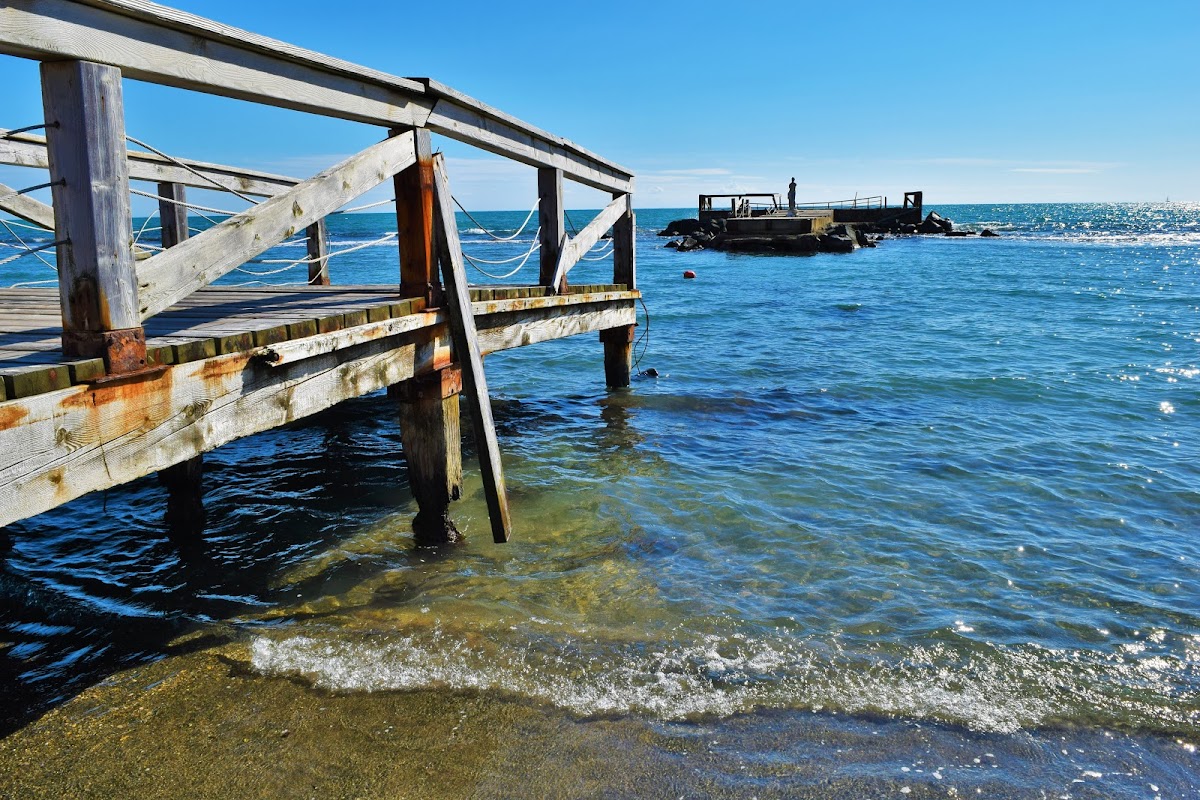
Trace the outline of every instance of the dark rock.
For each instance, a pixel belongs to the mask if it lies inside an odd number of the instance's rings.
[[[865,232],[858,227],[854,227],[850,229],[856,242],[859,247],[876,247],[875,242],[868,238]]]
[[[824,234],[819,237],[820,248],[821,252],[839,253],[846,253],[853,252],[858,246],[855,240],[849,236],[833,234]]]
[[[948,230],[950,231],[945,231],[944,235],[950,237],[965,237],[978,235],[976,233],[969,231],[962,231]]]
[[[773,245],[777,251],[793,254],[812,254],[818,252],[820,248],[820,238],[813,234],[800,234],[802,235],[774,237]]]
[[[744,236],[730,237],[719,238],[719,248],[731,252],[746,252],[751,253],[774,252],[775,250],[772,237],[754,236]]]
[[[908,235],[913,235],[918,233],[919,229],[917,225],[909,223],[899,226],[899,232]]]
[[[680,240],[672,239],[665,244],[665,248],[672,249],[677,249],[680,244]]]
[[[689,236],[700,230],[702,226],[699,220],[690,218],[672,221],[663,231],[659,232],[658,236]]]
[[[679,244],[677,249],[681,252],[685,252],[703,249],[703,244],[695,238],[691,236],[686,236]]]
[[[953,223],[949,220],[941,216],[936,211],[931,211],[926,217],[919,227],[920,232],[926,234],[934,234],[950,232],[953,228]]]
[[[1000,235],[989,229],[984,229],[979,235],[986,238],[991,237],[997,237]]]

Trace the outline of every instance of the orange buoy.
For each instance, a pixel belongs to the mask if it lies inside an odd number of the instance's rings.
[[[686,279],[693,279],[696,277],[696,273],[691,270],[685,270],[683,273],[683,277]]]

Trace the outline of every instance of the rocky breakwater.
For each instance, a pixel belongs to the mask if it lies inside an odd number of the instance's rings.
[[[899,224],[893,221],[868,222],[849,224],[837,224],[820,233],[758,235],[729,234],[725,219],[715,219],[702,223],[698,219],[688,218],[673,221],[657,235],[672,238],[664,247],[684,252],[707,249],[723,250],[731,252],[789,254],[848,253],[863,247],[874,247],[884,236],[939,235],[956,237],[971,236],[995,237],[994,231],[986,230],[979,234],[954,229],[952,221],[932,211],[920,224]]]

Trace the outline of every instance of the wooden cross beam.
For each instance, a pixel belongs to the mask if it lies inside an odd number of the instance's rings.
[[[599,213],[595,219],[561,248],[552,284],[556,292],[561,291],[562,283],[570,269],[599,241],[602,236],[630,211],[628,194],[620,194],[608,206]]]
[[[170,249],[139,264],[137,269],[140,311],[143,320],[155,315],[183,298],[325,217],[343,205],[382,183],[415,162],[413,131],[382,141],[284,192],[240,213]]]
[[[434,158],[434,175],[436,223],[451,336],[457,360],[461,362],[465,395],[477,441],[484,488],[494,542],[507,543],[512,533],[503,472],[478,337],[471,304],[465,269],[444,159],[439,153]]]

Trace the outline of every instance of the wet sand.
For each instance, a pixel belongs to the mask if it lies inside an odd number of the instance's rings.
[[[1163,796],[1183,796],[1196,756],[1164,738],[1133,739],[1109,733],[983,734],[904,721],[776,711],[689,722],[663,722],[635,716],[584,720],[557,709],[497,695],[430,690],[336,695],[311,687],[301,679],[264,677],[249,670],[247,647],[227,644],[124,671],[80,694],[0,743],[0,796],[24,800],[97,797],[190,798],[779,797],[1040,797],[1045,790],[1077,798],[1162,788]]]

